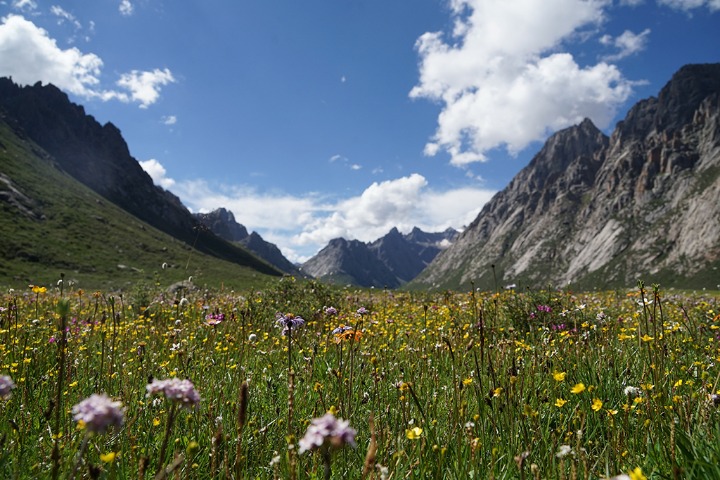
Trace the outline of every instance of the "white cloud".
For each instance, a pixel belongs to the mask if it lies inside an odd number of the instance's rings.
[[[441,192],[431,189],[426,179],[417,173],[406,177],[372,184],[359,196],[333,201],[313,194],[301,195],[289,195],[285,192],[260,192],[250,187],[226,187],[212,186],[201,180],[174,183],[173,191],[191,210],[206,212],[221,207],[227,208],[233,212],[238,222],[262,235],[265,240],[276,243],[286,257],[293,261],[305,261],[325,246],[329,240],[339,237],[364,241],[372,241],[386,234],[394,227],[405,233],[416,226],[426,231],[441,231],[450,226],[459,228],[471,222],[495,192],[489,190],[468,187]]]
[[[76,18],[76,17],[59,6],[53,5],[50,10],[52,14],[58,17],[58,24],[62,24],[66,21],[74,25],[75,29],[81,29],[82,27],[80,23]]]
[[[121,15],[126,16],[130,16],[132,15],[134,11],[134,7],[132,3],[128,0],[121,0],[118,9]]]
[[[410,92],[411,98],[425,98],[441,102],[443,109],[438,118],[438,128],[425,148],[426,155],[433,155],[442,150],[450,154],[452,164],[461,165],[486,160],[487,152],[495,148],[506,148],[512,155],[522,150],[531,142],[544,139],[552,131],[577,123],[588,116],[600,127],[606,126],[612,119],[616,109],[631,94],[631,85],[616,67],[603,62],[581,68],[570,53],[562,52],[566,43],[582,37],[585,30],[597,28],[604,21],[604,9],[609,3],[603,0],[549,0],[541,2],[534,0],[451,0],[454,27],[450,40],[446,41],[442,32],[425,33],[417,40],[416,47],[420,57],[420,82]]]
[[[100,57],[92,53],[83,53],[76,47],[65,49],[58,47],[56,40],[50,37],[47,31],[38,27],[33,23],[18,15],[10,15],[2,18],[0,25],[0,69],[3,75],[11,76],[16,83],[25,84],[33,84],[39,81],[53,84],[59,88],[75,95],[89,99],[93,98],[105,101],[114,99],[124,102],[138,102],[141,108],[146,108],[159,99],[160,87],[175,81],[169,69],[160,70],[156,69],[151,72],[133,71],[127,74],[123,74],[117,84],[122,89],[102,89],[100,79],[103,62]]]
[[[15,0],[12,4],[14,8],[21,10],[36,10],[37,8],[37,3],[33,0]]]
[[[688,12],[694,9],[706,6],[711,11],[716,11],[720,10],[720,0],[658,0],[659,4],[668,6],[672,8],[682,10]]]
[[[627,57],[637,53],[645,49],[650,31],[650,29],[645,29],[642,33],[636,34],[627,30],[617,37],[613,37],[609,35],[605,35],[600,38],[600,43],[607,46],[616,47],[619,51],[615,54],[604,56],[603,59],[607,61],[616,61]]]
[[[176,81],[168,68],[162,70],[156,69],[152,71],[140,71],[134,70],[129,73],[123,74],[117,84],[117,85],[130,91],[130,97],[132,101],[136,101],[140,103],[140,108],[146,108],[158,100],[160,92],[160,87]]]
[[[155,184],[167,189],[175,185],[175,181],[173,179],[166,176],[167,173],[165,167],[160,162],[155,159],[151,159],[146,161],[140,161],[139,164],[152,179]]]
[[[177,122],[177,118],[174,114],[169,116],[164,116],[162,119],[163,124],[166,125],[175,125]]]

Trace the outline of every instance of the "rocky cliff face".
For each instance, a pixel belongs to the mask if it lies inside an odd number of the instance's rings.
[[[83,108],[70,102],[68,96],[52,85],[35,84],[34,86],[20,87],[7,78],[0,78],[0,108],[18,131],[25,135],[51,155],[55,163],[63,170],[110,201],[143,221],[207,254],[256,269],[261,272],[278,275],[278,271],[242,248],[230,244],[202,227],[176,196],[154,185],[153,181],[130,154],[127,145],[116,127],[110,123],[102,125],[86,114]]]
[[[223,208],[220,208],[206,214],[195,214],[196,218],[205,225],[214,233],[222,238],[231,242],[235,242],[240,244],[258,256],[287,274],[298,276],[304,276],[304,273],[294,264],[287,259],[276,245],[266,241],[256,232],[248,233],[247,229],[236,221],[233,213]]]
[[[450,229],[440,233],[428,233],[416,228],[409,234],[403,235],[394,227],[387,235],[369,244],[355,240],[335,239],[325,248],[303,265],[303,271],[318,279],[342,285],[349,284],[366,287],[393,288],[401,286],[414,278],[431,262],[433,258],[457,236],[457,231]]]
[[[441,253],[413,283],[417,288],[469,287],[472,281],[477,287],[488,288],[509,283],[539,287],[573,285],[590,288],[603,288],[632,285],[639,279],[668,286],[717,288],[720,278],[717,269],[720,264],[720,64],[686,66],[677,72],[656,98],[647,99],[636,104],[608,138],[595,128],[589,120],[553,135],[527,167],[486,205],[475,220],[449,249]]]

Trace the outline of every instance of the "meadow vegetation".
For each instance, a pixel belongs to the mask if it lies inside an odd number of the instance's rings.
[[[0,295],[0,478],[369,478],[528,479],[625,478],[720,478],[720,307],[716,296],[664,291],[654,286],[612,292],[524,291],[427,293],[340,289],[286,277],[259,291],[183,290],[171,293],[153,284],[128,293],[83,291],[64,283],[5,291]]]

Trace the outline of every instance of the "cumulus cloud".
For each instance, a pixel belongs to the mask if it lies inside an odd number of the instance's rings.
[[[175,125],[177,122],[177,118],[174,114],[169,116],[164,116],[162,119],[163,124],[166,125]]]
[[[212,186],[202,180],[176,182],[172,190],[192,211],[208,212],[220,207],[227,208],[233,212],[238,222],[262,235],[264,239],[276,243],[286,257],[293,261],[307,260],[334,238],[341,237],[366,241],[372,241],[386,234],[394,227],[405,233],[417,226],[426,231],[440,231],[450,227],[461,228],[471,222],[495,192],[480,188],[468,187],[445,191],[435,191],[421,174],[413,174],[406,177],[371,184],[359,196],[333,200],[315,194],[291,195],[286,192],[260,192],[250,187],[226,187]]]
[[[436,132],[425,148],[426,155],[434,155],[441,151],[449,153],[453,165],[462,165],[486,160],[487,152],[495,148],[504,148],[515,155],[533,141],[542,140],[552,131],[577,123],[587,116],[602,128],[612,120],[617,107],[629,97],[632,85],[615,66],[603,62],[582,67],[562,47],[598,27],[604,21],[604,9],[608,3],[602,0],[548,0],[540,3],[535,0],[453,0],[451,4],[454,26],[452,33],[427,32],[415,42],[420,59],[420,82],[411,90],[410,97],[430,99],[441,103],[443,108],[439,116]]]
[[[140,71],[134,70],[129,73],[123,74],[117,84],[117,85],[130,91],[130,99],[140,103],[140,108],[146,108],[150,105],[156,102],[159,97],[161,87],[170,83],[174,83],[175,80],[170,70],[166,68],[162,70],[158,69],[151,71]]]
[[[176,81],[169,69],[156,69],[150,72],[136,70],[122,75],[116,83],[117,89],[102,89],[100,79],[103,63],[100,57],[92,53],[83,53],[77,48],[61,49],[46,30],[38,27],[32,22],[19,15],[9,15],[1,19],[0,30],[0,68],[4,75],[11,76],[15,82],[22,84],[33,84],[39,81],[53,84],[61,89],[81,97],[106,101],[114,99],[124,102],[138,102],[141,108],[146,108],[158,100],[161,87]]]
[[[146,161],[140,161],[139,164],[152,179],[155,184],[167,189],[168,189],[175,185],[175,180],[166,176],[167,172],[164,166],[160,162],[155,159],[151,159]]]
[[[642,33],[636,34],[627,30],[617,37],[613,37],[609,35],[605,35],[600,38],[600,43],[607,46],[611,46],[618,49],[617,53],[602,57],[607,61],[616,61],[637,53],[645,49],[650,31],[650,29],[645,29]]]
[[[132,15],[134,11],[134,7],[132,3],[128,0],[121,0],[121,1],[118,8],[121,15],[126,16],[130,16]]]

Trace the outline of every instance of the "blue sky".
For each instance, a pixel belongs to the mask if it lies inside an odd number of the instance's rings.
[[[239,222],[275,244],[293,261],[305,261],[337,236],[372,242],[395,226],[405,233],[415,225],[429,232],[471,223],[484,204],[528,163],[550,133],[589,118],[607,134],[634,103],[657,93],[682,64],[720,61],[720,0],[207,0],[196,2],[161,0],[0,0],[0,73],[21,84],[54,83],[102,123],[110,121],[121,130],[131,152],[158,184],[177,194],[190,210],[206,212],[222,206],[231,210]]]

